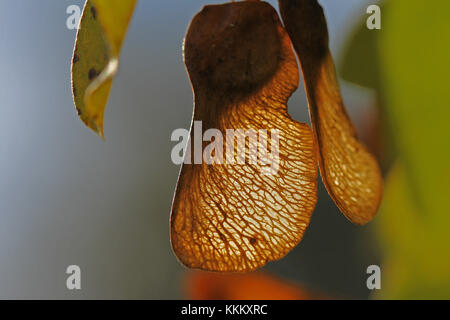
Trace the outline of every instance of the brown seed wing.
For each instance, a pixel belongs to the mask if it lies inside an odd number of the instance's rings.
[[[319,163],[323,182],[333,200],[347,218],[357,224],[364,224],[368,222],[376,215],[382,196],[382,179],[379,167],[375,159],[359,141],[354,128],[345,110],[338,85],[334,63],[328,47],[328,34],[326,20],[322,9],[316,0],[279,0],[282,17],[300,60],[306,88],[314,134],[319,148]]]
[[[261,164],[250,164],[247,157],[246,164],[184,164],[181,170],[171,213],[171,240],[174,251],[183,264],[189,267],[213,271],[240,272],[253,270],[264,265],[269,261],[280,259],[299,243],[309,222],[316,202],[317,168],[312,132],[307,125],[292,120],[287,112],[286,101],[298,85],[299,78],[296,60],[289,38],[282,27],[276,12],[269,4],[258,2],[239,2],[216,6],[207,6],[192,20],[185,41],[185,60],[195,94],[194,120],[203,120],[203,131],[215,127],[224,133],[226,129],[279,129],[279,169],[276,175],[264,175],[261,171]]]

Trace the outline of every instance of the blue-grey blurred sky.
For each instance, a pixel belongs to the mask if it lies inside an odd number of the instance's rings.
[[[0,12],[0,298],[181,298],[180,279],[183,270],[171,251],[168,235],[170,206],[179,168],[170,162],[170,134],[174,129],[189,126],[192,110],[192,94],[182,60],[181,44],[190,19],[203,5],[219,1],[179,0],[140,0],[123,49],[120,72],[115,82],[106,113],[105,126],[106,143],[98,138],[79,121],[73,106],[70,87],[70,63],[76,31],[66,29],[66,7],[71,4],[83,5],[84,1],[68,0],[16,0],[4,3]],[[285,259],[268,268],[286,278],[345,296],[363,297],[367,294],[364,283],[365,265],[355,257],[356,246],[345,249],[345,244],[358,239],[364,231],[358,230],[337,213],[330,200],[322,195],[318,209],[322,217],[314,218],[302,244]],[[328,20],[333,53],[338,56],[344,40],[353,26],[365,16],[366,0],[322,0]],[[65,268],[71,264],[78,264],[82,270],[82,291],[70,293],[65,286]],[[302,89],[289,102],[291,115],[298,120],[307,120],[306,103]],[[330,272],[334,268],[342,270],[338,280]],[[347,101],[358,101],[358,95],[346,95]],[[329,231],[333,236],[323,241]]]

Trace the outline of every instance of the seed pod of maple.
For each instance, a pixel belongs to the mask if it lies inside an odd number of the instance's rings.
[[[276,130],[279,134],[278,158],[269,159],[279,166],[275,172],[264,174],[261,162],[249,162],[249,150],[245,151],[245,164],[233,162],[234,155],[223,151],[235,146],[235,139],[214,150],[215,154],[227,154],[223,162],[210,164],[194,164],[188,152],[179,177],[171,213],[171,240],[174,251],[182,263],[189,267],[215,271],[250,271],[283,257],[299,243],[308,225],[316,202],[317,176],[317,162],[312,132],[306,124],[294,121],[287,112],[286,102],[299,85],[299,73],[295,55],[289,38],[283,27],[274,8],[263,2],[236,2],[219,5],[206,6],[193,18],[186,36],[184,48],[185,62],[194,92],[194,121],[202,121],[202,134],[213,127],[225,133],[227,129],[256,130]],[[245,143],[246,148],[253,147],[249,138]],[[194,131],[191,125],[190,144],[194,137]],[[273,141],[273,136],[267,140]]]
[[[364,224],[371,220],[376,214],[382,197],[382,179],[379,167],[375,159],[365,147],[359,142],[355,130],[343,104],[336,75],[335,66],[328,45],[328,33],[326,20],[322,8],[316,0],[279,0],[281,16],[300,60],[307,96],[314,136],[318,147],[319,165],[322,179],[330,195],[343,214],[351,221],[357,224]]]

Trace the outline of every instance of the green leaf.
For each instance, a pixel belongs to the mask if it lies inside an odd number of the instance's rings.
[[[385,185],[385,197],[382,204],[377,222],[377,229],[384,256],[382,290],[378,293],[379,297],[386,299],[448,299],[450,292],[450,254],[448,250],[449,237],[448,233],[439,232],[434,225],[415,204],[414,197],[409,183],[404,164],[398,161],[390,172]],[[447,213],[444,207],[443,213]]]
[[[418,0],[398,0],[386,2],[382,9],[382,30],[368,30],[362,21],[347,47],[341,70],[343,79],[376,89],[382,102],[383,120],[395,147],[397,162],[388,176],[385,186],[385,196],[377,220],[377,229],[384,257],[382,290],[377,294],[383,298],[448,298],[450,294],[450,234],[447,229],[450,224],[450,131],[447,123],[450,118],[450,91],[448,87],[448,75],[450,71],[450,20],[448,16],[450,1],[438,0],[431,3]]]
[[[120,50],[136,4],[136,0],[125,1],[121,0],[88,0],[85,5],[82,16],[75,46],[72,64],[72,86],[75,105],[81,120],[103,138],[103,123],[104,113],[113,79],[118,70]]]
[[[379,44],[381,71],[385,100],[387,104],[386,112],[394,129],[399,155],[405,166],[416,204],[423,213],[437,228],[442,230],[445,222],[447,227],[450,222],[450,148],[450,132],[448,124],[450,117],[450,91],[448,87],[448,77],[450,70],[450,21],[448,12],[450,12],[450,2],[446,0],[437,0],[431,5],[419,0],[398,0],[390,2],[390,9],[384,13],[383,27]]]
[[[362,86],[376,89],[380,89],[380,68],[378,48],[378,41],[381,30],[369,30],[366,26],[365,21],[360,21],[345,47],[343,58],[339,65],[340,65],[339,72],[341,77],[345,80]]]

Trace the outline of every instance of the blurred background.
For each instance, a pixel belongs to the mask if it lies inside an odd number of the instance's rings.
[[[78,119],[72,101],[70,79],[70,66],[76,31],[66,28],[66,8],[73,4],[83,6],[84,0],[17,0],[9,2],[0,13],[0,298],[87,299],[158,299],[209,298],[206,287],[248,292],[207,273],[194,273],[181,266],[172,252],[169,240],[169,213],[179,167],[172,164],[170,135],[175,128],[189,128],[192,114],[192,93],[182,59],[182,41],[190,20],[203,5],[221,2],[201,0],[139,0],[122,50],[120,70],[112,89],[105,117],[105,141],[101,140]],[[450,115],[448,82],[449,62],[449,3],[429,8],[419,1],[392,1],[382,8],[382,29],[370,31],[366,29],[366,8],[376,0],[321,0],[328,20],[332,51],[343,79],[339,80],[345,103],[362,139],[377,155],[386,175],[385,198],[378,216],[367,227],[354,226],[340,213],[320,183],[317,207],[302,242],[282,260],[268,264],[263,272],[247,276],[248,288],[261,286],[278,297],[293,298],[317,297],[349,299],[434,297],[450,298],[450,261],[448,245],[450,170],[448,158],[449,135],[446,123]],[[295,120],[309,122],[303,85],[289,101],[289,112]],[[366,289],[367,267],[372,264],[381,265],[383,287],[375,293]],[[81,266],[82,290],[69,291],[66,287],[66,267],[73,264]],[[237,297],[231,293],[219,297]]]

